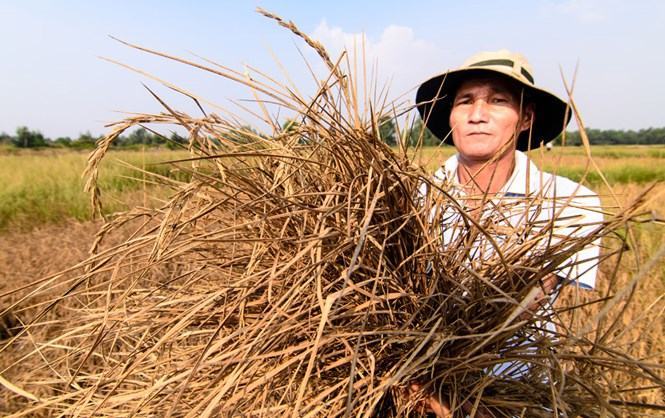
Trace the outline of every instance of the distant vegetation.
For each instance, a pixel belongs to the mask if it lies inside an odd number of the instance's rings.
[[[99,138],[92,135],[88,132],[80,134],[78,138],[60,137],[54,139],[46,137],[39,131],[23,126],[17,129],[14,135],[0,132],[0,146],[7,146],[19,148],[68,148],[79,149],[94,148],[96,142]],[[598,145],[644,145],[665,144],[665,128],[651,128],[636,130],[604,130],[588,128],[586,132],[591,144]],[[187,144],[187,139],[175,132],[167,136],[156,134],[144,128],[140,128],[126,135],[117,138],[112,147],[117,148],[136,148],[141,146],[162,147],[173,149],[180,149]],[[390,119],[382,119],[379,124],[379,131],[385,142],[391,145],[396,145],[398,137],[407,139],[411,145],[419,142],[426,146],[439,144],[439,140],[423,127],[422,121],[418,119],[411,127],[404,128]],[[578,146],[582,143],[579,130],[565,133],[565,145]],[[296,121],[286,121],[283,129],[288,130]],[[562,141],[560,137],[555,140],[555,144],[560,145]],[[238,137],[239,133],[229,133],[230,136]],[[260,135],[250,128],[245,128],[255,134]]]
[[[97,141],[100,137],[93,136],[89,132],[81,133],[78,138],[60,137],[54,139],[45,137],[39,130],[32,130],[27,127],[23,126],[16,129],[15,135],[10,135],[6,133],[0,133],[0,145],[11,146],[18,148],[57,148],[90,149],[94,148]],[[168,137],[152,133],[146,129],[140,128],[126,135],[122,135],[114,141],[113,147],[120,148],[135,148],[141,146],[154,146],[165,147],[171,149],[181,149],[187,140],[176,133],[172,133]]]
[[[591,144],[596,145],[660,145],[665,144],[665,127],[661,128],[651,128],[636,130],[604,130],[588,128],[585,131]],[[426,146],[439,144],[439,140],[430,133],[428,129],[423,129],[423,125],[422,121],[418,119],[410,129],[403,130],[400,134],[401,137],[407,138],[410,144],[415,144],[419,142]],[[399,130],[391,120],[383,120],[380,126],[380,131],[389,135],[381,135],[388,143],[392,145],[396,144],[396,135]],[[567,131],[565,137],[565,145],[574,146],[578,146],[582,144],[580,133],[579,131]],[[555,138],[554,142],[557,146],[562,144],[562,136]]]
[[[665,128],[653,128],[641,129],[636,131],[632,130],[604,130],[587,128],[585,131],[591,144],[598,145],[646,145],[665,144]],[[567,145],[581,145],[580,131],[573,131],[566,134],[565,141]],[[556,142],[559,144],[561,140],[559,137]]]

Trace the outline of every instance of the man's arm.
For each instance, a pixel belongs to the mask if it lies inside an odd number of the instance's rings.
[[[561,280],[559,277],[553,274],[548,274],[545,278],[541,279],[540,290],[533,301],[528,307],[528,309],[519,316],[519,320],[526,320],[535,315],[537,311],[545,306],[550,297],[556,289]]]

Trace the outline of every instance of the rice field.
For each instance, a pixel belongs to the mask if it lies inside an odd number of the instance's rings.
[[[89,195],[83,191],[84,181],[82,174],[88,158],[87,151],[43,151],[0,152],[0,238],[7,238],[20,233],[43,230],[73,223],[87,223],[93,219]],[[531,157],[544,169],[582,182],[598,192],[607,208],[623,205],[651,184],[656,184],[649,196],[651,216],[661,220],[665,218],[662,205],[665,199],[665,146],[599,146],[592,148],[593,160],[608,182],[604,182],[594,167],[588,166],[583,148],[577,147],[556,148],[551,152],[533,151]],[[167,178],[186,179],[186,164],[174,165],[167,162],[190,157],[186,151],[150,150],[112,151],[102,164],[100,184],[103,195],[105,213],[110,213],[136,206],[153,206],[168,198],[169,190],[147,180],[143,171],[159,174]],[[452,146],[423,148],[415,161],[433,173],[455,151]],[[641,233],[641,243],[649,254],[665,242],[662,225],[644,224],[636,227]],[[665,262],[661,269],[660,281],[665,282]]]
[[[83,191],[84,183],[82,176],[88,157],[88,152],[39,150],[0,153],[0,231],[13,230],[27,230],[49,224],[57,224],[68,221],[87,221],[91,219],[90,197]],[[100,185],[105,193],[105,211],[109,213],[125,209],[136,204],[151,204],[147,196],[160,197],[160,193],[156,191],[154,185],[147,184],[143,170],[171,177],[176,177],[183,174],[174,172],[171,166],[157,164],[168,160],[186,157],[186,152],[156,151],[113,151],[110,157],[104,164]],[[146,193],[146,188],[151,188],[150,193]]]
[[[0,293],[65,269],[84,259],[100,224],[91,220],[89,196],[83,192],[82,172],[88,159],[87,153],[42,151],[0,155],[0,180],[4,186],[0,193]],[[600,194],[607,210],[611,212],[635,198],[651,183],[665,179],[665,147],[597,147],[592,149],[593,160],[610,184],[604,184],[595,170],[587,167],[583,148],[563,148],[548,152],[536,151],[530,156],[542,167],[585,182]],[[168,189],[145,181],[145,172],[160,174],[166,178],[186,179],[185,163],[175,166],[165,162],[189,157],[185,152],[147,150],[143,151],[112,151],[104,161],[100,180],[106,213],[138,206],[156,205],[170,197]],[[662,361],[662,348],[665,342],[662,317],[662,297],[665,293],[665,262],[661,261],[632,294],[632,304],[624,311],[617,309],[609,314],[607,320],[619,324],[614,338],[624,351],[636,357],[658,363]],[[610,270],[618,263],[606,263],[601,270],[598,291],[591,296],[570,293],[562,295],[562,302],[572,305],[571,299],[588,297],[620,289],[633,278],[663,244],[663,226],[652,223],[637,224],[631,232],[635,238],[620,265],[619,275]],[[452,147],[423,149],[415,161],[432,172],[454,151]],[[662,203],[665,196],[665,185],[659,183],[649,194],[648,217],[662,219]],[[663,395],[662,388],[641,391],[634,401],[659,404]],[[8,404],[3,405],[0,397],[0,411],[20,409],[15,397],[7,397]],[[641,382],[625,381],[618,375],[617,384],[630,387]],[[584,315],[569,319],[580,328],[584,323]],[[599,312],[593,305],[584,310],[591,318]],[[617,277],[620,283],[607,283],[609,277]],[[31,373],[18,367],[14,372]]]
[[[83,190],[84,181],[81,176],[88,157],[88,152],[64,151],[23,151],[11,153],[0,153],[0,232],[10,230],[27,230],[49,224],[57,224],[67,221],[87,221],[91,219],[90,198]],[[136,204],[149,205],[155,203],[153,198],[168,197],[155,189],[155,185],[145,183],[144,170],[173,178],[184,178],[187,174],[164,162],[189,157],[186,152],[159,150],[140,151],[112,151],[103,166],[100,184],[104,193],[105,211],[109,213],[125,209]],[[592,149],[593,158],[611,186],[645,186],[652,182],[665,181],[665,146],[599,146]],[[577,181],[583,180],[586,170],[586,158],[581,147],[567,147],[548,152],[533,151],[532,156],[540,167]],[[424,148],[417,162],[432,171],[449,156],[455,152],[453,147]],[[591,167],[583,181],[593,189],[606,188],[599,174]]]
[[[639,184],[643,185],[652,182],[665,181],[665,146],[592,146],[591,153],[593,160],[610,185]],[[555,173],[578,182],[582,181],[593,187],[604,183],[601,177],[592,165],[587,167],[587,158],[583,147],[558,147],[551,151],[537,150],[532,151],[530,155],[540,168],[546,171]],[[439,148],[433,147],[423,149],[420,162],[431,169],[435,168],[438,163],[454,153],[454,148],[449,146]]]

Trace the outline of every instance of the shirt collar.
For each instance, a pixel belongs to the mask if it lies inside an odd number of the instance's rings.
[[[540,175],[540,171],[538,169],[523,152],[515,150],[515,167],[511,176],[502,189],[501,192],[506,195],[513,196],[526,196],[536,191]],[[435,178],[441,181],[445,179],[452,179],[455,186],[461,191],[462,189],[457,174],[458,164],[458,154],[456,154],[446,160],[442,168],[435,173]]]

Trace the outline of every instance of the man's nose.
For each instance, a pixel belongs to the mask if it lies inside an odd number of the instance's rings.
[[[488,105],[486,101],[481,99],[482,100],[477,100],[473,103],[469,120],[476,123],[481,122],[486,122],[488,117]]]

